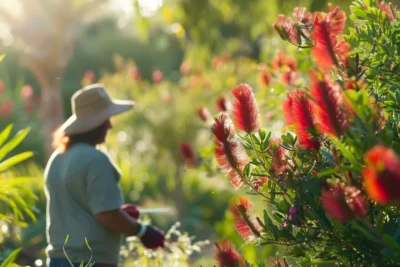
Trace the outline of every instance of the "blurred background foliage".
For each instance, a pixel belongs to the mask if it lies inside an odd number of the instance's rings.
[[[236,194],[226,177],[217,172],[215,162],[202,162],[202,158],[209,158],[213,151],[210,129],[212,117],[202,120],[196,113],[199,107],[206,107],[212,116],[218,113],[215,101],[222,96],[229,98],[230,88],[239,83],[248,83],[254,88],[258,98],[264,125],[273,132],[280,136],[282,126],[280,104],[292,85],[279,85],[269,88],[260,79],[260,70],[271,62],[280,50],[293,53],[296,49],[281,41],[271,26],[280,12],[289,15],[295,6],[303,6],[311,10],[326,10],[327,0],[254,0],[250,1],[230,0],[222,1],[212,0],[73,0],[74,7],[90,6],[79,21],[73,16],[69,17],[70,26],[74,29],[74,42],[70,43],[72,51],[64,67],[54,76],[48,77],[57,83],[62,103],[62,117],[67,118],[71,113],[70,98],[74,92],[86,83],[99,81],[105,83],[113,97],[131,99],[137,102],[135,111],[114,119],[114,128],[107,141],[106,150],[112,155],[123,174],[122,185],[126,201],[145,207],[172,207],[172,213],[149,215],[155,224],[166,230],[177,220],[182,223],[182,229],[201,239],[219,240],[225,238],[237,241],[237,245],[241,244],[240,238],[233,228],[231,215],[226,210],[229,202]],[[34,151],[34,163],[27,165],[25,170],[40,181],[47,156],[44,144],[50,140],[49,132],[42,132],[48,114],[40,111],[46,103],[42,102],[44,94],[49,94],[49,90],[43,90],[44,85],[26,64],[26,50],[21,49],[21,39],[17,39],[18,32],[11,32],[7,14],[18,9],[8,1],[1,2],[0,51],[6,55],[0,66],[0,129],[4,129],[10,122],[14,123],[13,133],[28,126],[32,129],[30,134],[9,156],[25,151]],[[6,238],[0,239],[0,246],[7,246],[8,250],[1,250],[4,254],[23,244],[24,248],[19,261],[25,264],[32,264],[38,259],[43,259],[45,242],[44,230],[45,222],[45,200],[40,185],[30,189],[38,198],[34,210],[38,221],[29,221],[29,226],[22,230],[16,225],[7,226],[7,232],[21,231],[21,241],[16,240],[15,235],[3,233]],[[58,8],[66,4],[67,0],[37,0],[33,1],[19,0],[27,8],[36,5],[42,8],[42,15],[50,15],[49,3]],[[246,259],[266,258],[277,250],[273,246],[257,250],[251,246],[240,247]],[[187,142],[193,148],[198,168],[188,168],[180,152],[181,142]],[[214,262],[213,257],[215,252],[212,246],[204,247],[201,254],[193,257],[190,262],[206,266]],[[299,73],[308,71],[312,63],[307,53],[297,51]],[[350,1],[346,0],[329,1],[340,6],[348,14]],[[49,62],[48,70],[56,67],[54,62]],[[68,33],[58,29],[57,33],[62,36]],[[44,48],[38,45],[37,51],[41,52]],[[302,84],[301,76],[296,82]],[[46,36],[51,40],[55,36]],[[275,76],[271,79],[283,79]]]

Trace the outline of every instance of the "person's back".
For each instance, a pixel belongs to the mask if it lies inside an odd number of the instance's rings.
[[[46,219],[47,223],[46,233],[48,245],[47,250],[47,267],[70,267],[70,259],[74,266],[80,266],[81,262],[95,262],[94,267],[116,267],[118,263],[121,235],[137,236],[145,247],[151,249],[163,248],[164,244],[164,236],[163,232],[154,227],[140,223],[124,210],[128,207],[123,206],[122,193],[119,184],[120,175],[106,154],[96,149],[96,146],[105,142],[107,133],[112,128],[111,117],[129,110],[134,106],[134,102],[123,100],[114,100],[109,97],[103,84],[92,84],[81,89],[74,93],[71,101],[73,113],[55,132],[53,138],[53,145],[56,150],[48,162],[45,171],[45,192],[47,199]],[[68,243],[64,245],[68,235]]]
[[[94,214],[107,210],[119,209],[123,202],[118,183],[119,174],[106,155],[89,144],[76,143],[63,153],[55,152],[47,165],[45,173],[45,190],[48,201],[47,205],[48,217],[47,226],[48,244],[47,252],[50,258],[65,258],[63,249],[66,238],[69,234],[69,240],[65,246],[65,250],[69,258],[74,262],[88,261],[92,255],[92,261],[113,264],[118,263],[118,257],[121,235],[105,228],[96,221]],[[85,242],[85,237],[91,247],[93,252],[90,251]]]

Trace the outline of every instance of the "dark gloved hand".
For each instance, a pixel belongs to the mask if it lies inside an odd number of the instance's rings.
[[[121,209],[126,212],[126,213],[132,217],[137,220],[139,218],[140,214],[139,210],[138,210],[137,206],[130,204],[125,204],[121,206]]]
[[[159,247],[162,248],[164,247],[164,242],[165,238],[163,232],[157,228],[149,225],[141,225],[139,231],[138,236],[145,247],[151,249],[155,249]],[[145,227],[145,230],[142,228]]]

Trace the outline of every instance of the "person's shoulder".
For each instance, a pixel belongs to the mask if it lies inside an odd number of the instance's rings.
[[[83,158],[90,161],[94,160],[98,161],[105,162],[109,161],[108,156],[103,152],[97,149],[93,146],[85,144],[79,144],[73,149],[75,150],[75,154],[79,155],[79,157]]]

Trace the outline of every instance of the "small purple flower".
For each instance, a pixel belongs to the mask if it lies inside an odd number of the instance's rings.
[[[295,215],[296,215],[298,210],[297,210],[296,206],[292,206],[289,211],[288,214],[288,216],[289,220],[293,220]]]

